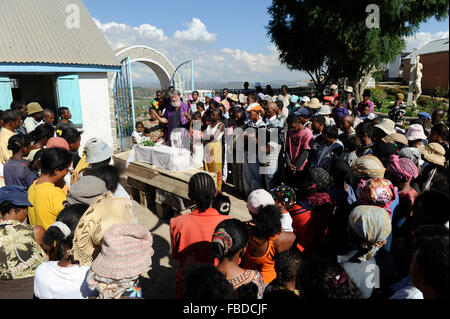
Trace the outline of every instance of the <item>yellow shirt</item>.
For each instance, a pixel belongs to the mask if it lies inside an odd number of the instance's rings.
[[[8,142],[10,137],[14,135],[16,135],[16,133],[9,130],[5,128],[1,128],[0,133],[0,160],[1,164],[5,164],[6,161],[13,155],[11,150],[8,150]]]
[[[63,203],[67,198],[67,193],[62,189],[49,182],[42,183],[37,185],[35,180],[29,188],[28,193],[28,198],[33,207],[28,207],[28,217],[31,225],[41,225],[46,231],[49,226],[55,222],[58,215],[63,208],[64,208]]]

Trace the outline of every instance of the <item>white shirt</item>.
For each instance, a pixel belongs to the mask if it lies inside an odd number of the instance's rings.
[[[33,117],[29,116],[24,121],[24,125],[28,134],[35,130],[35,129],[40,122],[36,121]]]
[[[86,265],[82,266],[75,265],[70,267],[62,267],[58,266],[58,261],[49,261],[43,263],[37,267],[34,278],[34,292],[35,296],[41,299],[86,299],[91,296],[98,295],[96,291],[90,290],[86,282],[86,277],[90,267]]]

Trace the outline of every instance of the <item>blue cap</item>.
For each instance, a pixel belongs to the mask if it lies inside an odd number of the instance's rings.
[[[431,120],[432,119],[430,114],[426,112],[422,112],[418,113],[419,118],[423,118]]]
[[[0,188],[0,203],[7,200],[11,202],[13,204],[17,206],[23,207],[28,206],[32,206],[28,199],[28,195],[27,188],[23,186],[13,185],[9,185],[4,187]]]
[[[306,109],[308,108],[300,108],[300,109],[294,112],[294,114],[298,116],[303,116],[301,115],[308,117],[310,116],[310,114],[308,110]]]

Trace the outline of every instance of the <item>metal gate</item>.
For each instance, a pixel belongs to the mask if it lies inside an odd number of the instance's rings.
[[[120,143],[120,147],[121,151],[131,149],[133,145],[132,140],[132,133],[135,127],[135,120],[134,101],[131,71],[130,58],[128,57],[121,61],[121,71],[116,74],[114,86],[114,94],[116,109],[116,118],[117,132]]]
[[[193,59],[188,61],[184,62],[177,67],[172,77],[171,81],[171,85],[175,87],[180,92],[182,97],[185,102],[195,89],[194,76],[194,63]]]

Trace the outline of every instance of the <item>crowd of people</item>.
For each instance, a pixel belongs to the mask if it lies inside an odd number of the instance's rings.
[[[191,151],[194,167],[215,173],[216,179],[202,172],[193,175],[189,182],[189,197],[196,207],[191,213],[170,219],[171,256],[177,261],[176,279],[174,283],[176,298],[191,299],[447,299],[449,279],[448,249],[449,239],[449,186],[448,181],[449,149],[448,123],[443,109],[419,113],[419,118],[406,120],[404,97],[400,93],[386,118],[375,113],[377,107],[370,99],[370,90],[365,90],[362,101],[357,103],[351,87],[331,86],[328,95],[314,92],[307,96],[290,95],[285,85],[277,97],[271,88],[250,90],[247,82],[243,94],[235,95],[224,89],[222,96],[207,95],[203,103],[196,91],[185,101],[174,87],[158,94],[150,103],[148,121],[137,122],[132,142],[186,148]],[[151,268],[154,250],[148,210],[132,199],[119,182],[119,170],[111,164],[113,148],[100,139],[91,138],[80,151],[81,134],[70,121],[70,110],[60,107],[56,126],[54,113],[38,104],[14,101],[10,109],[0,114],[0,170],[4,187],[0,188],[0,298],[82,299],[87,298],[143,298],[142,282]],[[232,217],[233,211],[225,186],[232,187],[246,202],[251,219],[245,222]]]

